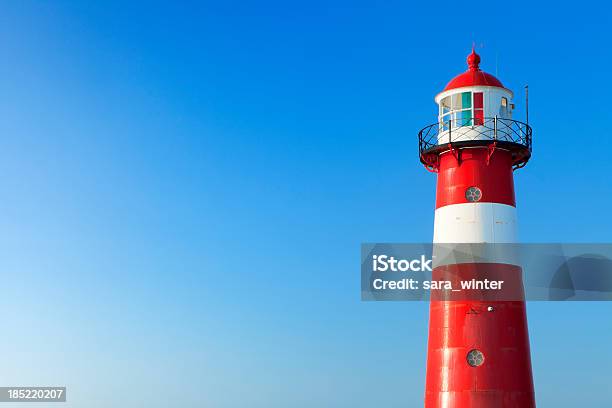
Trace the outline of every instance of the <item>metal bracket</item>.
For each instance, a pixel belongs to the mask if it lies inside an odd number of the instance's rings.
[[[527,164],[527,161],[524,161],[520,163],[513,166],[513,171],[519,169],[523,167]]]
[[[421,153],[420,157],[423,164],[426,170],[433,173],[438,173],[439,163],[439,159],[436,155],[436,159],[432,161],[432,160],[427,158],[422,154]]]
[[[490,161],[491,158],[496,149],[497,141],[496,139],[492,144],[489,144],[487,149],[488,151],[486,160],[486,164],[489,165]]]
[[[460,167],[461,163],[461,150],[454,149],[452,145],[453,144],[449,142],[448,145],[449,149],[457,161],[457,163]]]

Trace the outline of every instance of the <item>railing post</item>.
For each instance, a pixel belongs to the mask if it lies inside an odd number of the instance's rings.
[[[449,119],[448,126],[449,132],[448,130],[449,140],[449,145],[452,141],[451,136],[451,131],[452,121],[453,120]]]
[[[495,115],[494,120],[494,140],[497,140],[497,115]]]

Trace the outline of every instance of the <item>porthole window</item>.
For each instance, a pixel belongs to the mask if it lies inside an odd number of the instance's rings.
[[[468,352],[467,356],[467,360],[468,364],[472,367],[477,367],[481,366],[484,362],[484,355],[481,351],[476,349],[473,349]]]
[[[465,194],[466,200],[469,202],[479,202],[482,197],[482,193],[480,189],[477,187],[474,186],[467,188]]]

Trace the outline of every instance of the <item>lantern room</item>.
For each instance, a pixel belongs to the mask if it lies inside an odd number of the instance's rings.
[[[455,153],[455,148],[474,147],[488,147],[492,153],[497,147],[512,151],[514,166],[521,167],[528,161],[531,154],[531,129],[527,123],[513,119],[513,92],[505,87],[497,77],[480,70],[480,56],[473,50],[467,58],[468,69],[451,80],[435,98],[438,109],[437,122],[422,129],[419,133],[419,152],[423,163],[428,169],[436,171],[439,155],[448,150]]]

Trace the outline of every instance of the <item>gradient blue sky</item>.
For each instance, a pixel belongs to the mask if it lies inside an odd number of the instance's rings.
[[[416,131],[435,120],[434,96],[451,77],[463,71],[472,40],[481,45],[482,66],[517,93],[518,116],[522,115],[523,85],[530,84],[530,117],[534,130],[534,159],[515,175],[522,241],[539,242],[609,242],[612,225],[610,82],[610,7],[592,4],[540,6],[535,2],[493,2],[484,7],[454,2],[224,2],[212,3],[7,1],[0,3],[0,257],[2,321],[0,385],[67,385],[70,407],[416,407],[423,404],[427,317],[427,303],[361,303],[359,293],[360,242],[428,242],[432,237],[435,177],[420,166],[416,150]],[[611,407],[612,324],[610,303],[541,303],[528,304],[537,400],[542,407]]]

